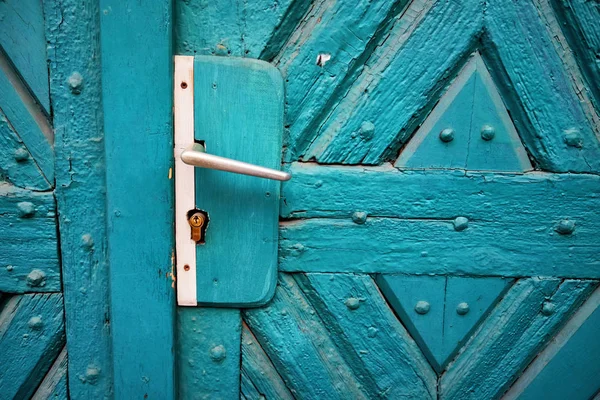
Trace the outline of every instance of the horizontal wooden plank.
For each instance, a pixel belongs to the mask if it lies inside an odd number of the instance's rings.
[[[0,391],[2,398],[11,399],[23,399],[30,398],[52,365],[65,344],[62,294],[29,294],[12,297],[4,307],[0,316],[0,382]]]
[[[0,183],[0,253],[2,257],[0,264],[0,291],[13,293],[36,292],[53,292],[61,290],[61,285],[56,226],[56,209],[53,194],[49,192],[34,192],[18,188],[6,183]]]

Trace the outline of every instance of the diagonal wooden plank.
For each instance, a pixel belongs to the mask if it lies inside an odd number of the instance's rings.
[[[544,170],[559,172],[572,171],[581,172],[598,171],[600,167],[600,127],[596,113],[578,93],[580,89],[571,78],[570,66],[562,61],[553,42],[553,35],[547,31],[547,25],[540,16],[540,11],[533,2],[507,2],[500,0],[492,0],[487,3],[486,22],[487,34],[484,38],[484,55],[492,73],[498,82],[505,101],[523,141],[538,165]]]
[[[0,158],[3,162],[0,166],[0,170],[5,179],[17,186],[27,189],[40,190],[47,190],[52,188],[53,184],[48,181],[37,163],[2,111],[0,109]]]
[[[297,274],[296,279],[329,330],[347,364],[351,365],[361,385],[371,398],[406,398],[433,399],[437,398],[436,390],[437,376],[413,340],[386,303],[371,277],[367,275],[335,274]]]
[[[281,274],[279,284],[274,299],[265,307],[243,311],[244,320],[296,399],[331,399],[342,398],[365,399],[369,397],[364,391],[349,365],[345,362],[327,328],[316,315],[314,310],[307,301],[292,277],[287,274]]]
[[[46,52],[46,42],[44,28],[44,19],[42,1],[36,0],[5,0],[0,2],[0,45],[7,54],[47,114],[50,114],[49,89],[49,81]]]
[[[296,130],[301,127],[291,126],[292,141],[298,142],[298,151],[304,160],[316,159],[319,163],[377,164],[396,155],[401,144],[406,141],[434,105],[449,80],[464,64],[465,60],[474,50],[483,21],[483,1],[477,0],[446,1],[414,1],[401,18],[397,19],[361,69],[353,76],[352,82],[326,113],[316,126],[312,126],[304,134],[315,138],[310,145]],[[305,110],[304,115],[310,115],[315,110]]]
[[[68,400],[67,379],[67,356],[66,347],[64,347],[44,379],[36,391],[31,400]]]
[[[260,396],[269,399],[293,399],[293,397],[275,368],[246,324],[242,324],[242,392],[248,398],[260,398]]]
[[[31,97],[10,64],[10,62],[0,47],[0,108],[35,160],[49,182],[54,183],[54,153],[53,149],[54,133],[47,116],[41,110]]]
[[[61,279],[58,252],[58,242],[56,228],[56,209],[53,194],[49,192],[34,192],[18,188],[0,181],[0,249],[2,257],[0,263],[0,291],[12,293],[37,292],[55,292],[61,290]]]
[[[222,308],[178,307],[177,332],[178,336],[177,351],[179,391],[177,398],[182,400],[193,399],[233,399],[239,397],[240,382],[241,342],[241,319],[239,310]]]
[[[62,294],[27,294],[11,298],[0,314],[0,371],[0,392],[4,398],[29,398],[41,382],[65,344],[63,313],[63,299]]]
[[[513,286],[480,327],[440,379],[440,399],[470,399],[495,398],[503,394],[522,371],[565,322],[572,313],[589,295],[598,283],[594,281],[568,280],[531,278],[520,280]]]

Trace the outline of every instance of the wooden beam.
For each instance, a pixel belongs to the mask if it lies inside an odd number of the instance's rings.
[[[111,324],[113,351],[114,398],[147,398],[171,399],[175,397],[174,348],[175,314],[174,255],[173,164],[173,75],[171,1],[144,3],[132,0],[100,0],[101,49],[104,127],[107,153],[106,163],[109,240],[108,247],[111,269]]]

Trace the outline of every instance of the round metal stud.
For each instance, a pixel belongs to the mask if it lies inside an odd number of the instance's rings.
[[[367,213],[365,212],[361,212],[357,211],[352,214],[352,219],[354,223],[361,225],[365,223],[367,218]]]
[[[226,357],[226,350],[224,346],[222,345],[218,345],[213,347],[210,349],[210,357],[213,361],[218,362],[219,362],[223,361]]]
[[[451,142],[454,138],[454,130],[450,128],[447,128],[441,131],[439,136],[440,140],[446,143]]]
[[[355,310],[359,308],[360,306],[360,299],[353,297],[351,297],[346,299],[345,304],[349,310]]]
[[[548,316],[555,312],[555,306],[552,302],[548,301],[545,301],[542,306],[542,311],[541,309],[542,314]]]
[[[481,138],[486,141],[488,141],[492,140],[495,136],[495,128],[490,125],[483,125],[481,129]]]
[[[456,310],[457,314],[462,316],[467,314],[469,312],[470,308],[467,302],[462,302],[458,304]]]
[[[424,315],[428,313],[430,309],[430,304],[426,301],[420,300],[422,301],[418,301],[415,306],[415,311],[419,314]]]
[[[469,222],[468,218],[460,216],[460,217],[455,218],[453,222],[454,230],[459,232],[464,230],[468,228]]]
[[[575,229],[575,221],[566,219],[561,221],[556,225],[555,230],[558,233],[562,235],[569,235],[573,233]]]

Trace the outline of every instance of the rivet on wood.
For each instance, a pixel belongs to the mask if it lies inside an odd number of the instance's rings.
[[[226,357],[226,350],[224,346],[222,345],[218,345],[213,347],[210,349],[210,357],[213,361],[218,362],[222,362]]]
[[[346,299],[345,304],[349,310],[355,310],[359,308],[360,306],[360,299],[354,297],[350,297]]]
[[[98,382],[100,375],[100,370],[97,368],[93,366],[88,366],[85,376],[85,382],[94,385]]]
[[[77,95],[81,93],[83,85],[83,79],[82,75],[78,72],[74,72],[69,76],[68,80],[68,84],[72,93]]]
[[[366,212],[357,211],[352,214],[352,219],[354,223],[361,225],[365,223],[368,215],[367,214]]]
[[[368,337],[373,338],[376,336],[379,330],[377,328],[373,327],[369,327],[367,333],[368,333]]]
[[[566,219],[562,220],[556,225],[555,230],[558,233],[562,235],[569,235],[573,233],[575,228],[575,221]]]
[[[368,121],[366,121],[361,124],[360,131],[360,135],[362,139],[366,141],[370,141],[374,136],[375,126],[372,122]]]
[[[469,222],[468,218],[460,216],[453,221],[454,230],[459,232],[464,230],[468,228]]]
[[[92,237],[91,234],[87,233],[88,234],[83,234],[81,238],[83,248],[88,248],[88,249],[93,247],[94,242]]]
[[[19,211],[19,216],[22,218],[27,218],[32,217],[35,213],[35,207],[33,203],[29,202],[21,202],[17,204],[17,207]]]
[[[450,128],[446,128],[440,132],[439,137],[441,141],[446,143],[451,142],[454,138],[454,130]]]
[[[421,300],[416,303],[415,308],[414,308],[417,313],[421,315],[424,315],[428,313],[430,309],[430,304],[426,301]]]
[[[46,274],[42,271],[38,269],[34,269],[28,274],[26,279],[27,281],[28,286],[33,287],[37,287],[44,286],[45,282]]]
[[[15,160],[18,162],[22,162],[26,161],[29,157],[29,153],[26,148],[21,147],[17,149],[16,148],[14,155]]]
[[[462,302],[458,304],[456,310],[457,314],[463,316],[461,315],[466,315],[469,311],[470,309],[468,303],[464,302]]]
[[[551,302],[549,301],[545,301],[542,306],[542,311],[541,309],[542,314],[548,316],[554,313],[555,309],[555,305]]]
[[[583,138],[580,133],[579,130],[575,129],[569,129],[564,131],[564,140],[567,145],[568,146],[578,148],[582,148],[583,146]]]
[[[488,141],[492,140],[495,136],[495,128],[489,125],[483,125],[481,129],[481,138],[486,141]]]
[[[14,267],[11,265],[7,265],[6,268],[6,270],[10,272],[13,271]]]
[[[43,322],[41,317],[39,316],[34,316],[33,318],[32,316],[28,322],[28,324],[29,328],[33,330],[40,330],[43,326]]]

